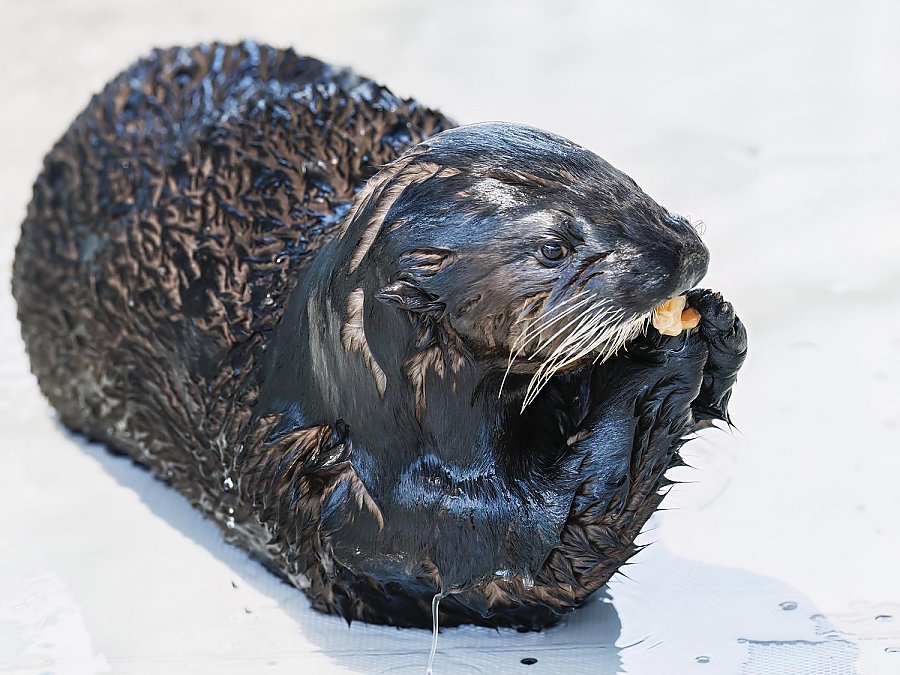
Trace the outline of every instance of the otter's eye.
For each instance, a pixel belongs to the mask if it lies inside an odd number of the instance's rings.
[[[550,261],[557,262],[563,258],[569,253],[566,247],[557,241],[548,241],[543,244],[540,250],[543,257]]]

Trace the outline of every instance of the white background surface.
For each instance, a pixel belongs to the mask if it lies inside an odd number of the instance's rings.
[[[661,204],[705,223],[712,261],[706,284],[724,291],[749,327],[751,351],[732,402],[739,433],[708,431],[683,450],[690,465],[640,539],[653,542],[609,585],[609,594],[543,635],[465,628],[441,632],[436,673],[900,673],[900,186],[900,2],[667,2],[493,3],[176,1],[0,2],[0,510],[0,671],[19,673],[363,673],[424,671],[430,634],[354,624],[314,614],[303,597],[231,547],[182,498],[125,461],[60,429],[28,371],[7,285],[12,250],[42,155],[104,82],[154,45],[252,37],[346,64],[465,122],[504,118],[548,128],[591,148],[630,174]]]

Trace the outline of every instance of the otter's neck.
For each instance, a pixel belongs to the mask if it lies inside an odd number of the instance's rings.
[[[432,455],[448,465],[471,467],[486,462],[486,447],[500,422],[495,394],[483,387],[488,369],[464,352],[464,348],[427,319],[383,303],[374,296],[389,280],[374,270],[348,275],[344,268],[331,262],[348,259],[340,241],[332,241],[318,253],[293,292],[273,342],[261,402],[265,408],[283,413],[292,426],[332,425],[342,419],[349,427],[355,455],[381,455],[400,472],[420,457]]]

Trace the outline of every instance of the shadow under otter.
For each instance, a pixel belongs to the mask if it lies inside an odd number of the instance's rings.
[[[65,424],[146,466],[220,524],[227,537],[309,594],[316,608],[354,619],[403,626],[430,626],[432,596],[441,592],[440,623],[542,628],[596,592],[634,551],[633,540],[662,498],[666,469],[679,464],[678,450],[697,425],[727,418],[727,401],[746,350],[746,334],[730,305],[717,294],[692,288],[705,273],[709,255],[689,223],[656,204],[629,178],[583,148],[552,134],[518,125],[494,123],[455,128],[448,119],[365,79],[288,51],[247,43],[158,50],[107,84],[52,149],[37,180],[14,261],[13,287],[33,372]],[[647,324],[654,306],[684,292],[702,317],[698,329],[664,338]]]

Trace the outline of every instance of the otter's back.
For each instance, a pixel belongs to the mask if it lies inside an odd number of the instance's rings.
[[[198,502],[214,492],[234,460],[232,450],[256,397],[256,364],[302,267],[342,219],[356,190],[381,166],[418,141],[451,125],[441,115],[399,98],[370,81],[289,51],[245,43],[158,50],[115,78],[93,99],[47,156],[24,221],[14,264],[13,284],[23,335],[39,384],[65,424],[142,462]]]

